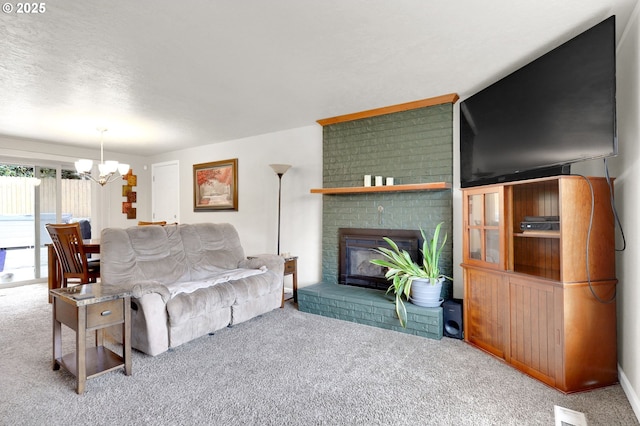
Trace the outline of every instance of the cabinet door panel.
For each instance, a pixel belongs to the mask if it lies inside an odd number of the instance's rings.
[[[466,316],[464,320],[465,328],[465,337],[467,341],[501,358],[506,358],[505,354],[508,318],[507,319],[508,299],[507,284],[501,274],[472,269],[465,269],[465,292]]]
[[[511,363],[520,369],[550,385],[554,386],[558,363],[562,361],[557,355],[561,353],[560,328],[561,317],[562,310],[561,306],[556,306],[555,285],[541,284],[513,277],[510,280],[510,349]]]

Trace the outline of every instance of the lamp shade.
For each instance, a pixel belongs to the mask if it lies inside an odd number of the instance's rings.
[[[118,162],[114,160],[109,160],[98,165],[99,171],[101,176],[104,176],[108,174],[114,174],[118,167]]]
[[[283,175],[291,166],[292,165],[284,164],[270,164],[269,166],[273,169],[275,173],[279,175]]]
[[[93,161],[88,159],[81,159],[75,162],[75,167],[78,173],[90,173],[93,166]]]
[[[119,163],[117,167],[119,173],[123,176],[127,174],[129,172],[130,166],[129,164],[121,163]]]

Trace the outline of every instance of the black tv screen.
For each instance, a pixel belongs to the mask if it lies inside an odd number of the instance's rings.
[[[567,171],[572,163],[589,159],[609,157],[617,154],[616,120],[615,15],[604,21],[463,101],[460,105],[460,156],[461,186],[466,187],[492,183],[553,175]]]

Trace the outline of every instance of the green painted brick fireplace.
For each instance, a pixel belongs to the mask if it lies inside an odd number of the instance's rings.
[[[329,125],[323,127],[323,188],[362,186],[364,175],[393,177],[396,184],[439,182],[452,183],[453,167],[453,104],[447,103],[438,105]],[[338,267],[338,228],[423,229],[429,234],[439,222],[445,222],[443,229],[449,236],[442,258],[442,267],[446,275],[452,275],[452,193],[450,189],[439,191],[323,195],[322,266],[322,280],[326,283],[337,283]],[[451,291],[451,286],[445,286],[445,292]]]
[[[445,275],[452,276],[452,191],[447,190],[323,195],[322,262],[322,282],[298,290],[298,307],[302,311],[436,339],[443,337],[443,308],[421,308],[407,303],[411,327],[403,328],[399,325],[392,299],[384,291],[338,284],[339,228],[424,229],[429,236],[439,222],[444,222],[443,231],[449,235],[441,260],[441,267]],[[393,177],[395,185],[438,182],[453,183],[453,103],[449,102],[380,115],[323,125],[323,188],[334,188],[363,186],[364,175]],[[442,298],[453,298],[452,283],[443,284]]]

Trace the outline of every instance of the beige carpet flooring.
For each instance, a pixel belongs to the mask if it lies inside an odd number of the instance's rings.
[[[47,302],[46,284],[0,289],[0,425],[358,425],[554,425],[554,404],[584,412],[590,425],[634,425],[638,423],[621,387],[617,385],[589,392],[565,395],[540,383],[461,341],[447,338],[437,341],[299,312],[290,300],[285,307],[249,321],[196,340],[156,357],[134,351],[132,377],[116,371],[88,380],[84,395],[75,394],[73,377],[64,371],[51,371],[51,307]],[[65,332],[65,348],[73,348],[72,335]]]

